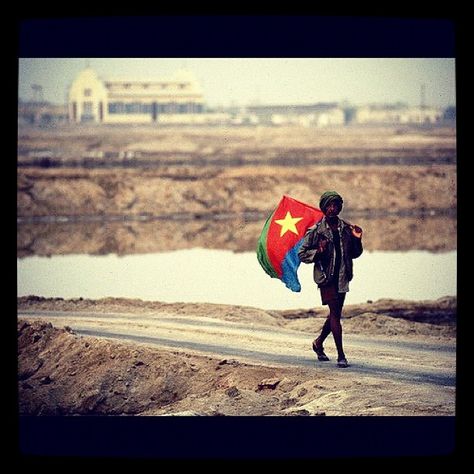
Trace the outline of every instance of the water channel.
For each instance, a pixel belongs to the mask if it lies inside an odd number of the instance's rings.
[[[300,293],[292,292],[280,281],[265,274],[257,261],[255,247],[262,224],[260,221],[202,222],[185,222],[154,221],[150,222],[104,223],[80,223],[19,224],[18,228],[17,251],[17,282],[18,296],[36,295],[45,297],[88,298],[118,297],[167,302],[202,302],[251,306],[267,309],[311,308],[320,305],[320,298],[312,278],[312,265],[301,264],[298,273],[302,288]],[[430,218],[396,219],[359,219],[358,223],[364,227],[364,254],[354,262],[354,276],[346,301],[347,305],[385,298],[415,300],[431,300],[446,296],[456,296],[457,274],[456,219],[436,216]],[[403,229],[398,235],[394,235],[394,229]]]

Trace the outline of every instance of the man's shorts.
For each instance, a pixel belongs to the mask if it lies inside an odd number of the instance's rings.
[[[338,292],[337,285],[335,284],[331,284],[320,287],[320,291],[321,295],[322,305],[328,305],[330,301],[335,301],[339,300],[340,303],[343,304],[346,294],[344,293]]]

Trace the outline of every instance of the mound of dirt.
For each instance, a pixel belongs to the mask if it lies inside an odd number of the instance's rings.
[[[68,328],[59,329],[40,321],[23,321],[18,323],[20,414],[53,415],[89,414],[102,415],[153,415],[170,413],[192,415],[263,415],[292,413],[296,404],[293,392],[294,388],[309,381],[311,376],[303,371],[253,366],[232,360],[186,355],[179,352],[154,350],[130,344],[120,344],[108,341],[77,336]]]
[[[125,299],[77,300],[49,299],[32,296],[18,299],[18,307],[22,312],[18,319],[18,386],[20,415],[166,415],[195,416],[330,415],[454,415],[455,388],[449,381],[454,370],[455,318],[455,299],[447,298],[432,302],[402,302],[382,300],[372,304],[348,306],[348,316],[343,323],[345,334],[354,335],[348,349],[357,360],[374,357],[373,368],[360,366],[360,370],[336,369],[334,363],[318,364],[308,346],[316,327],[321,327],[325,314],[321,311],[266,311],[253,308],[211,304],[170,304]],[[162,321],[171,336],[172,325],[184,320],[179,331],[201,332],[210,344],[238,345],[251,336],[256,340],[256,351],[270,351],[273,343],[283,358],[294,357],[294,364],[276,363],[263,359],[254,363],[246,358],[208,355],[192,349],[192,345],[175,346],[127,341],[79,334],[56,318],[57,324],[41,318],[49,311],[58,314],[84,315],[100,327],[113,313],[127,334],[142,326],[146,334],[151,334],[147,321]],[[422,370],[429,378],[423,383],[405,376]],[[437,323],[432,317],[436,309],[444,314]],[[398,312],[398,317],[384,315],[384,311]],[[424,315],[431,314],[429,322],[420,322]],[[362,333],[369,346],[359,337]],[[390,377],[391,366],[396,376]]]
[[[421,384],[408,388],[404,382],[382,381],[370,376],[343,377],[336,371],[329,373],[317,373],[314,369],[275,367],[246,364],[233,359],[221,359],[150,348],[134,344],[113,342],[96,338],[78,336],[68,328],[55,328],[51,324],[33,320],[18,322],[19,398],[19,415],[114,415],[237,416],[412,415],[448,415],[453,413],[452,391],[449,387],[438,393]]]

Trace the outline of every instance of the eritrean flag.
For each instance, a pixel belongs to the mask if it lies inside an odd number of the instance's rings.
[[[300,264],[298,252],[307,229],[322,219],[324,215],[321,210],[284,195],[276,209],[269,217],[264,226],[257,245],[257,257],[260,264],[267,274],[273,278],[277,278],[283,281],[288,288],[295,292],[301,291],[301,286],[296,273]]]

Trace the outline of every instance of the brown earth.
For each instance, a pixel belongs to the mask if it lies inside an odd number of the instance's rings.
[[[285,193],[312,204],[325,189],[337,189],[346,199],[343,216],[353,217],[364,229],[366,250],[398,250],[412,248],[413,239],[424,250],[443,251],[456,249],[456,164],[413,165],[415,159],[456,157],[456,135],[454,129],[381,129],[227,128],[165,129],[68,127],[54,130],[20,129],[18,143],[18,256],[66,253],[143,253],[201,246],[245,251],[253,250],[264,219]],[[446,298],[431,302],[406,302],[387,300],[346,307],[343,322],[347,352],[354,368],[342,369],[318,363],[309,345],[325,319],[325,310],[270,311],[238,306],[203,304],[169,304],[120,299],[84,300],[46,299],[32,296],[18,299],[18,373],[20,414],[239,415],[454,415],[455,407],[456,298]],[[84,159],[105,160],[110,153],[112,165],[128,157],[148,160],[153,166],[103,169],[83,166]],[[45,150],[67,167],[23,166]],[[315,164],[315,160],[330,160],[338,158],[371,159],[381,163],[347,165]],[[386,165],[385,158],[411,158],[410,166]],[[77,223],[58,224],[60,217],[73,217]],[[107,337],[108,331],[119,333],[125,340]],[[333,351],[331,340],[326,348]]]
[[[343,325],[346,337],[346,350],[354,360],[354,370],[336,368],[334,362],[318,363],[308,346],[325,319],[325,310],[269,311],[246,307],[210,304],[171,304],[112,298],[97,300],[25,297],[18,299],[18,379],[20,413],[42,415],[74,414],[246,416],[275,415],[283,416],[308,415],[318,416],[361,415],[398,416],[453,415],[455,408],[455,387],[446,382],[423,381],[390,376],[399,373],[423,370],[434,377],[435,372],[455,376],[456,298],[419,302],[384,300],[345,308]],[[210,344],[220,342],[224,348],[248,348],[252,351],[268,350],[285,358],[297,355],[296,362],[249,359],[250,352],[231,357],[199,348],[197,342]],[[183,341],[175,346],[128,340],[122,342],[107,337],[108,330],[129,335],[159,336],[161,341]],[[363,358],[373,357],[377,365],[387,364],[385,370],[363,370]],[[99,337],[80,332],[87,328],[105,332]],[[326,351],[332,353],[332,342],[328,339]]]
[[[18,133],[18,164],[25,165],[31,162],[30,155],[49,149],[66,168],[43,168],[39,166],[21,166],[18,170],[18,216],[167,216],[179,214],[190,216],[210,216],[250,212],[268,215],[284,193],[314,205],[318,196],[327,189],[337,189],[346,199],[345,212],[377,212],[388,213],[426,209],[455,209],[457,202],[456,171],[456,131],[452,128],[353,128],[309,129],[301,127],[275,127],[231,128],[219,127],[154,129],[143,127],[68,127],[51,130],[25,129]],[[132,153],[142,153],[153,166],[141,167],[132,165],[122,168],[123,158],[105,157],[112,152],[122,156]],[[449,164],[416,164],[430,158],[450,158]],[[390,158],[407,158],[411,160],[409,165],[388,165]],[[364,164],[337,165],[336,160],[351,157]],[[108,163],[110,167],[106,169],[88,168],[85,164],[93,164],[97,160]],[[83,155],[92,151],[90,162],[84,162]],[[66,167],[72,160],[76,160],[74,167]]]
[[[307,128],[298,126],[214,127],[183,127],[111,126],[81,126],[76,125],[47,129],[20,127],[18,135],[18,154],[20,162],[25,161],[36,153],[48,151],[64,162],[90,157],[97,159],[102,156],[115,159],[117,154],[122,158],[138,153],[153,160],[172,161],[178,156],[189,159],[204,157],[210,160],[233,157],[237,157],[243,162],[255,156],[264,161],[270,161],[284,151],[288,157],[294,156],[339,157],[373,157],[402,156],[442,156],[455,155],[456,145],[456,130],[452,127],[421,127],[411,126],[387,127],[351,126],[320,128]]]
[[[94,216],[109,215],[132,216],[171,216],[182,213],[191,217],[250,212],[268,214],[285,194],[317,206],[316,199],[327,189],[336,189],[346,199],[345,212],[392,212],[397,210],[414,211],[421,209],[455,209],[457,204],[456,167],[449,165],[411,166],[403,168],[392,166],[349,167],[345,166],[328,167],[308,166],[303,168],[273,167],[241,167],[225,169],[214,169],[183,167],[148,169],[43,169],[21,168],[18,172],[18,216]]]

